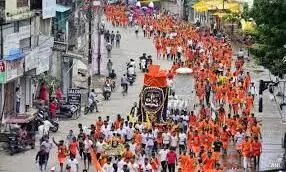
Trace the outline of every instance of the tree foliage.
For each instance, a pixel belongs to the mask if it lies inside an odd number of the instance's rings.
[[[269,69],[272,73],[277,75],[280,74],[286,74],[286,64],[283,60],[283,57],[286,56],[286,48],[283,47],[286,43],[286,0],[254,0],[254,5],[252,10],[251,10],[250,14],[254,19],[257,25],[255,34],[256,44],[251,50],[257,59],[259,63]]]

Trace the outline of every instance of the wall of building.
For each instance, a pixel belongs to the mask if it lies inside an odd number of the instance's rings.
[[[28,6],[26,7],[17,8],[17,0],[6,0],[5,7],[5,13],[15,14],[20,12],[23,11],[28,11],[30,9],[29,4],[30,4],[30,0],[28,0]]]

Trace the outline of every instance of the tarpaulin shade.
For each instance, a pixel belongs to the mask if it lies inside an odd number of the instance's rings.
[[[167,85],[167,73],[165,71],[161,70],[159,65],[151,65],[148,70],[150,70],[144,76],[144,84],[145,86],[156,87],[166,87]]]
[[[196,3],[191,7],[193,7],[195,11],[200,12],[204,12],[210,10],[219,10],[223,9],[228,10],[232,12],[239,12],[240,10],[240,4],[238,3],[231,3],[221,0],[203,0]]]
[[[209,6],[208,5],[206,2],[202,1],[195,3],[192,7],[195,11],[199,12],[203,12],[208,11]]]
[[[18,48],[14,48],[14,49],[9,50],[9,55],[4,58],[9,61],[20,59],[24,57],[24,54],[22,50]]]

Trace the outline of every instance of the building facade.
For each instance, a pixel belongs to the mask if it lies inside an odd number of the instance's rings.
[[[53,47],[53,37],[51,37],[51,16],[46,16],[46,10],[51,10],[46,8],[42,9],[45,0],[1,0],[0,6],[2,12],[1,21],[1,59],[0,64],[4,66],[1,72],[0,82],[1,84],[1,112],[4,117],[3,119],[9,115],[15,114],[15,105],[18,98],[20,98],[20,113],[25,113],[32,105],[36,90],[36,76],[49,70],[49,63],[52,52],[51,48]],[[16,98],[16,88],[19,88],[18,96]]]

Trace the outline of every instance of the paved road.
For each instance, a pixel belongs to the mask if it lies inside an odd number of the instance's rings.
[[[77,124],[80,123],[88,127],[91,123],[94,123],[98,116],[102,116],[104,119],[108,114],[113,120],[119,112],[124,118],[129,111],[134,101],[138,101],[138,96],[142,88],[143,82],[143,74],[138,71],[138,76],[134,85],[135,86],[130,87],[128,96],[123,97],[121,94],[121,88],[117,87],[116,92],[112,94],[110,101],[101,101],[99,109],[101,113],[95,114],[90,114],[86,116],[81,116],[77,121],[60,121],[60,128],[59,132],[52,134],[57,140],[65,138],[70,128],[77,132]],[[262,127],[264,143],[263,152],[261,159],[261,169],[268,168],[272,166],[276,166],[278,161],[281,159],[281,131],[280,118],[277,109],[269,99],[266,92],[266,97],[264,103],[265,109],[264,113],[258,115],[259,118],[263,120]],[[121,48],[114,48],[112,54],[112,59],[116,73],[120,76],[125,72],[126,64],[129,60],[129,58],[133,58],[137,60],[140,55],[144,52],[155,57],[155,53],[152,44],[152,40],[142,38],[142,32],[138,39],[136,37],[133,29],[129,28],[130,29],[113,28],[109,26],[110,30],[120,31],[122,35]],[[11,157],[4,152],[0,152],[0,171],[11,172],[19,172],[17,171],[32,172],[37,171],[35,160],[35,156],[39,146],[37,145],[36,149],[17,154]],[[177,93],[180,97],[189,99],[192,105],[194,101],[194,97],[192,93],[193,87],[193,82],[191,77],[178,76],[175,81],[175,85]],[[264,79],[268,76],[268,72],[257,72],[257,69],[250,63],[248,66],[255,81],[264,78]],[[225,164],[229,167],[239,166],[240,162],[238,162],[235,152],[231,149]],[[55,166],[59,167],[56,161],[56,148],[54,147],[50,156],[49,167]],[[172,62],[154,59],[154,63],[159,63],[163,69],[168,69]],[[83,169],[83,163],[80,161],[80,168]],[[257,108],[257,100],[256,102],[256,110]],[[226,170],[230,172],[234,170]],[[117,84],[119,83],[119,78]]]
[[[64,121],[60,121],[60,128],[58,132],[51,135],[57,140],[63,139],[68,133],[69,129],[72,129],[78,133],[77,126],[78,123],[82,123],[83,125],[88,126],[93,123],[94,123],[98,116],[106,117],[104,116],[110,116],[113,120],[119,112],[124,117],[126,117],[127,111],[128,113],[134,101],[138,101],[138,96],[142,88],[143,84],[143,75],[139,70],[137,73],[138,75],[133,87],[129,87],[129,92],[127,96],[123,97],[121,93],[121,89],[119,84],[120,77],[117,82],[117,88],[116,92],[111,95],[111,101],[101,101],[99,109],[101,113],[95,114],[89,114],[85,116],[81,116],[78,120]],[[144,53],[151,54],[155,58],[155,53],[152,44],[152,40],[143,39],[142,32],[138,39],[136,37],[133,29],[130,28],[126,30],[118,28],[114,28],[114,32],[115,31],[119,30],[122,35],[121,48],[114,48],[112,54],[112,59],[116,73],[120,76],[126,71],[126,62],[128,62],[130,58],[136,59]],[[35,158],[37,151],[39,148],[38,142],[35,150],[32,150],[10,156],[4,152],[0,152],[0,171],[11,172],[36,172],[37,170],[35,162]],[[54,147],[50,156],[49,167],[58,166],[56,159],[56,147]],[[168,69],[172,62],[160,61],[160,65],[165,69]],[[80,162],[80,169],[83,169],[83,164],[84,163]],[[157,60],[154,58],[154,62],[157,63]],[[112,30],[112,26],[110,29]]]

